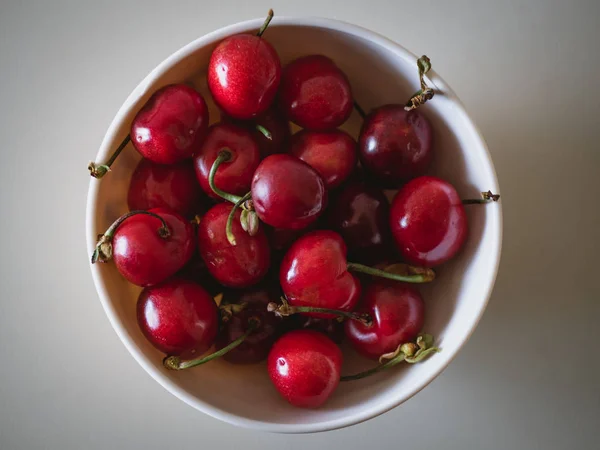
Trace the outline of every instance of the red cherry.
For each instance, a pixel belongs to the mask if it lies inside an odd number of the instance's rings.
[[[185,279],[199,284],[213,296],[217,295],[223,291],[223,287],[211,276],[202,258],[197,253],[192,256],[191,260],[176,274],[180,278]]]
[[[202,96],[189,86],[181,84],[165,86],[156,92],[152,96],[132,121],[130,136],[134,146],[144,157],[156,163],[163,164],[172,164],[191,157],[202,141],[209,123],[209,115],[207,106]]]
[[[200,254],[204,261],[210,274],[220,283],[226,286],[238,288],[247,287],[257,283],[267,274],[270,263],[270,251],[267,238],[263,230],[259,228],[256,235],[251,236],[242,229],[240,222],[241,213],[239,209],[236,210],[232,224],[232,231],[236,241],[236,246],[229,243],[226,234],[226,224],[228,216],[232,208],[232,204],[222,203],[214,206],[204,215],[198,227],[198,242]]]
[[[417,110],[406,112],[403,105],[385,105],[371,112],[364,121],[358,141],[359,157],[364,167],[385,187],[396,188],[400,186],[407,180],[423,174],[428,168],[433,158],[432,145],[432,128],[428,119]]]
[[[243,195],[249,192],[253,174],[260,162],[259,148],[249,131],[232,124],[222,123],[211,126],[203,144],[194,158],[194,164],[197,178],[203,190],[214,199],[221,199],[211,188],[208,180],[210,171],[220,151],[228,148],[230,155],[228,162],[220,165],[215,175],[215,183],[217,187],[226,192],[236,195]]]
[[[352,174],[357,164],[357,156],[356,143],[353,138],[343,131],[337,130],[322,132],[303,130],[293,135],[289,153],[306,162],[320,174],[328,189],[332,189],[338,186]]]
[[[279,97],[279,104],[282,110],[291,121],[304,128],[315,130],[324,130],[336,128],[341,125],[349,118],[353,108],[353,99],[350,85],[346,76],[335,64],[332,60],[322,55],[310,55],[298,59],[287,65],[283,72]]]
[[[361,286],[357,277],[348,271],[348,265],[346,259],[346,246],[339,235],[331,231],[315,231],[305,235],[293,243],[286,254],[280,267],[280,283],[290,305],[295,306],[306,306],[346,311],[352,310],[359,300],[361,290]],[[310,316],[332,318],[331,314],[313,313],[302,313]]]
[[[259,218],[264,222],[276,228],[299,229],[304,228],[316,221],[326,207],[327,194],[323,180],[317,172],[309,165],[297,158],[286,154],[270,155],[262,161],[254,173],[251,189],[254,208]]]
[[[397,247],[401,254],[409,263],[431,267],[437,266],[451,259],[462,247],[465,242],[468,232],[468,223],[464,208],[459,195],[451,184],[438,178],[429,176],[424,176],[412,180],[399,190],[391,205],[390,226]]]
[[[372,282],[367,288],[357,312],[369,314],[373,321],[372,325],[368,326],[358,321],[352,320],[345,321],[345,330],[346,336],[357,351],[368,358],[377,359],[383,354],[395,351],[399,345],[414,340],[423,327],[425,306],[421,296],[415,288],[405,283],[401,283],[388,280],[378,280]]]
[[[338,386],[340,378],[342,359],[342,354],[337,345],[323,334],[312,330],[296,330],[286,334],[277,341],[270,351],[268,358],[268,371],[273,384],[282,396],[290,403],[295,406],[307,408],[315,408],[324,404]]]
[[[225,39],[216,47],[211,56],[208,68],[208,85],[215,101],[228,115],[238,119],[250,119],[267,110],[271,104],[277,92],[281,76],[281,64],[275,49],[261,37],[272,16],[272,10],[270,14],[258,35],[243,34],[235,35]]]
[[[155,286],[145,288],[140,294],[137,304],[137,318],[141,331],[151,344],[159,350],[170,355],[177,355],[187,359],[203,353],[211,346],[217,334],[219,320],[217,307],[212,297],[198,284],[185,280],[174,278]]]

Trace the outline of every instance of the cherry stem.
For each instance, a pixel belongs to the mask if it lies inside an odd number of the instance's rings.
[[[219,153],[210,170],[208,179],[209,185],[215,194],[228,201],[235,204],[242,198],[236,195],[225,192],[218,188],[215,183],[215,179],[216,173],[219,167],[223,162],[227,162],[231,160],[232,156],[232,152],[227,148],[223,148]]]
[[[107,162],[103,164],[98,165],[94,162],[90,162],[88,166],[89,171],[91,176],[98,179],[102,178],[110,169],[112,165],[117,158],[130,141],[131,139],[130,135],[127,135],[126,137],[111,156]]]
[[[412,96],[406,104],[404,110],[410,111],[415,109],[422,105],[434,96],[434,90],[425,83],[424,75],[430,71],[431,67],[431,60],[425,55],[424,55],[416,61],[419,73],[420,84],[421,88]]]
[[[374,268],[360,264],[348,262],[347,264],[348,270],[397,281],[413,283],[424,283],[433,281],[435,277],[435,273],[432,269],[423,267],[406,266],[407,268],[407,274],[400,274]]]
[[[357,103],[359,102],[354,101],[353,104],[355,109],[362,119],[366,119],[365,118],[367,115],[362,107]]]
[[[255,129],[261,133],[265,138],[271,141],[272,141],[272,136],[271,132],[261,125],[259,124],[255,124]]]
[[[229,243],[234,247],[237,243],[232,229],[233,219],[234,219],[236,210],[246,201],[251,198],[251,192],[249,192],[242,197],[241,197],[236,201],[231,210],[227,218],[226,227],[226,236]]]
[[[280,317],[285,317],[299,313],[314,313],[329,314],[344,318],[358,321],[368,327],[372,325],[373,321],[370,315],[366,313],[349,312],[345,311],[326,308],[303,306],[291,306],[284,297],[281,298],[282,304],[278,304],[274,302],[270,302],[267,306],[267,310]]]
[[[182,361],[179,356],[168,356],[163,361],[163,366],[170,370],[183,370],[207,363],[212,360],[220,357],[242,344],[249,335],[260,326],[260,322],[256,317],[251,317],[248,322],[249,324],[248,328],[244,334],[240,336],[240,337],[221,349],[207,356],[192,360]]]
[[[496,202],[500,199],[500,195],[498,194],[494,194],[490,191],[486,191],[488,192],[482,192],[481,194],[482,198],[478,199],[463,199],[462,202],[464,205],[475,204],[485,204],[491,202]]]
[[[267,17],[265,21],[259,30],[256,35],[261,38],[263,34],[266,30],[272,19],[274,15],[273,9],[269,9]]]
[[[127,219],[135,215],[142,214],[149,215],[160,220],[162,225],[158,230],[158,235],[162,238],[168,238],[170,235],[170,231],[164,219],[160,216],[151,212],[143,210],[134,210],[123,215],[113,222],[104,234],[99,235],[96,247],[92,255],[91,262],[93,265],[97,262],[108,262],[112,257],[112,239],[118,227]]]

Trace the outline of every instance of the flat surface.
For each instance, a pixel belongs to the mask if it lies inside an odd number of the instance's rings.
[[[197,448],[292,449],[317,448],[496,449],[597,449],[600,438],[600,363],[598,353],[600,302],[597,255],[600,251],[600,150],[596,139],[600,124],[600,30],[600,4],[596,1],[462,1],[452,2],[356,1],[186,2],[78,1],[0,1],[0,128],[1,144],[0,184],[2,255],[0,262],[0,449],[136,449]],[[84,221],[88,176],[84,166],[93,158],[110,121],[131,90],[161,60],[196,37],[227,24],[263,15],[270,6],[280,15],[322,15],[356,23],[390,37],[416,53],[427,53],[437,70],[460,96],[489,144],[499,176],[505,221],[503,257],[494,295],[480,325],[460,355],[438,379],[409,402],[374,420],[343,430],[308,436],[289,436],[261,434],[228,426],[193,410],[161,388],[131,358],[111,328],[98,301],[86,261],[90,250],[85,248]]]

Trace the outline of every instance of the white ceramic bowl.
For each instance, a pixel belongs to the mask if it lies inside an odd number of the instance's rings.
[[[144,339],[136,323],[135,304],[140,289],[126,282],[111,263],[91,266],[94,281],[102,304],[113,327],[131,354],[157,382],[179,398],[200,411],[235,425],[266,431],[303,433],[329,430],[347,426],[372,418],[400,404],[425,387],[448,365],[472,333],[484,310],[492,290],[500,258],[502,224],[500,204],[491,204],[484,207],[468,207],[470,230],[469,239],[459,257],[440,268],[435,282],[421,288],[427,306],[425,330],[434,335],[443,351],[420,364],[398,367],[360,381],[342,383],[329,401],[318,410],[297,409],[287,404],[272,387],[264,364],[241,368],[219,360],[188,371],[178,372],[166,371],[161,364],[163,356]],[[338,21],[319,18],[289,18],[276,16],[265,35],[277,50],[284,64],[301,55],[320,53],[331,57],[349,77],[356,100],[367,110],[386,103],[403,102],[418,88],[416,56],[380,35],[359,27]],[[427,77],[436,89],[435,98],[421,109],[432,122],[434,130],[435,161],[431,173],[451,181],[463,197],[476,196],[482,190],[499,191],[493,165],[485,143],[458,99],[442,79],[433,70]],[[104,161],[128,133],[132,118],[153,92],[169,83],[191,81],[211,105],[211,122],[219,120],[206,86],[205,73],[212,49],[226,36],[257,30],[264,19],[257,19],[226,27],[198,39],[173,54],[152,71],[129,96],[110,125],[95,161]],[[87,216],[87,246],[91,255],[98,233],[103,232],[112,221],[127,210],[126,195],[130,176],[140,156],[130,145],[102,181],[92,179],[88,193]],[[343,373],[352,373],[374,365],[345,347]],[[356,136],[361,119],[354,113],[344,128]]]

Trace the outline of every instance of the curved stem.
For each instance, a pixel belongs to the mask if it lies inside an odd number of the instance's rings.
[[[490,191],[489,190],[486,192],[482,192],[481,195],[482,197],[479,199],[463,199],[462,202],[464,205],[475,204],[485,204],[491,202],[496,202],[500,199],[500,195],[498,194],[494,194]]]
[[[353,104],[355,109],[361,117],[364,120],[367,115],[362,107],[357,103],[359,102],[354,101]]]
[[[118,227],[128,218],[138,214],[147,214],[160,220],[162,225],[158,230],[158,235],[163,238],[168,238],[170,235],[170,231],[164,219],[160,216],[151,212],[143,210],[135,210],[127,213],[118,218],[115,222],[112,223],[105,233],[99,236],[95,249],[92,255],[91,262],[93,264],[99,261],[102,262],[108,262],[112,257],[112,239]]]
[[[347,264],[348,270],[363,273],[370,275],[393,280],[412,283],[423,283],[432,281],[435,277],[435,273],[432,269],[421,267],[407,266],[408,274],[399,274],[385,271],[360,264],[348,262]]]
[[[390,360],[383,364],[381,364],[373,368],[356,374],[344,376],[340,377],[340,381],[349,381],[356,380],[364,378],[381,371],[392,367],[398,364],[404,360],[403,354],[402,357],[398,356],[398,357]]]
[[[412,96],[406,104],[404,110],[410,111],[419,107],[434,96],[434,90],[425,83],[424,75],[430,71],[431,67],[431,60],[425,55],[417,60],[417,64],[419,73],[420,84],[421,88]]]
[[[272,136],[271,132],[261,125],[259,124],[255,124],[255,129],[261,133],[265,138],[271,141],[272,141]]]
[[[109,171],[111,166],[120,154],[130,141],[131,139],[130,135],[127,135],[126,137],[114,152],[106,163],[97,166],[95,162],[90,162],[88,166],[88,170],[90,171],[90,175],[95,178],[100,179]]]
[[[242,197],[241,197],[236,201],[231,210],[227,218],[226,227],[226,234],[228,242],[235,247],[236,243],[235,237],[232,230],[232,225],[236,210],[247,200],[251,197],[251,192],[249,192]]]
[[[337,310],[326,308],[303,306],[290,306],[286,299],[282,297],[282,304],[278,305],[277,303],[272,302],[267,305],[267,310],[276,314],[277,316],[284,317],[299,313],[312,313],[329,314],[358,321],[369,327],[372,325],[373,321],[370,315],[366,313],[360,313]]]
[[[169,356],[164,359],[163,362],[164,367],[170,370],[183,370],[207,363],[212,360],[222,356],[242,344],[249,335],[261,325],[257,318],[249,318],[249,326],[245,333],[237,339],[233,341],[225,347],[207,356],[199,358],[193,360],[183,361],[177,356]]]
[[[227,162],[231,160],[232,156],[231,151],[227,148],[223,148],[219,153],[210,170],[208,179],[209,185],[215,194],[228,201],[235,204],[240,200],[239,196],[225,192],[220,189],[216,186],[214,178],[219,167],[223,162]]]
[[[269,9],[267,17],[265,21],[259,30],[256,35],[259,37],[262,37],[262,35],[266,30],[272,19],[274,15],[273,9]]]

